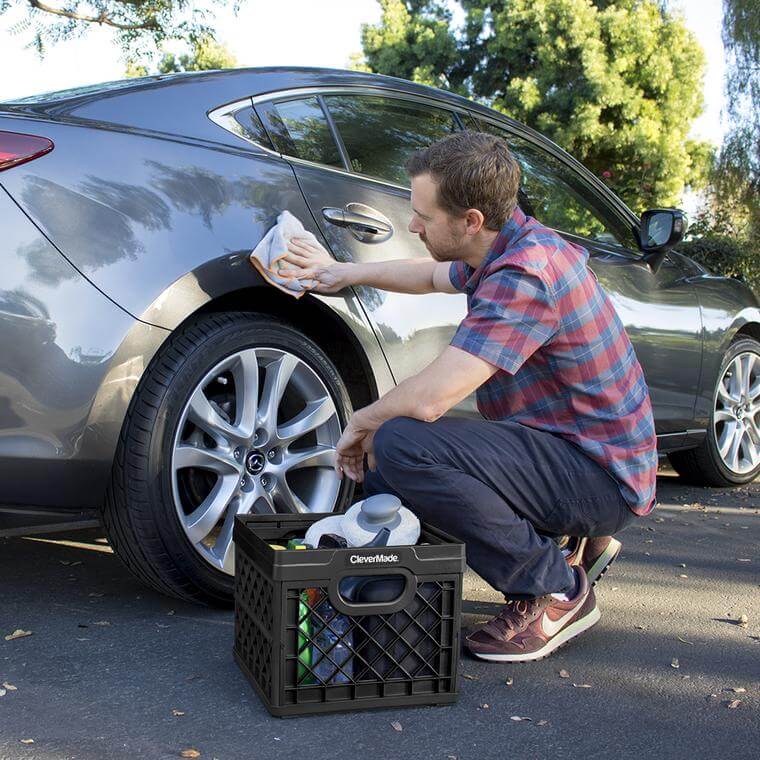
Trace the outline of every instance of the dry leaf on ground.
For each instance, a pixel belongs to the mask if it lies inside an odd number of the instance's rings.
[[[532,718],[525,716],[512,716],[511,715],[510,720],[517,722],[528,721],[532,721]]]
[[[742,687],[730,687],[725,690],[735,693],[739,694],[740,693],[746,693],[746,688]]]
[[[512,686],[514,681],[513,677],[508,677],[507,679],[506,677],[505,684],[508,686]]]
[[[172,709],[172,715],[176,717],[185,715],[185,711],[181,711],[176,709]]]
[[[728,702],[726,705],[728,709],[735,709],[739,707],[742,703],[742,700],[736,699]]]
[[[8,682],[2,682],[2,687],[6,689],[8,691],[16,691],[18,688],[14,685]]]
[[[34,742],[34,740],[30,738],[26,738],[28,739],[20,739],[19,741],[24,744],[33,744]]]
[[[542,726],[549,725],[549,721],[547,720],[539,720],[537,723],[538,726]]]
[[[564,678],[565,679],[570,678],[570,674],[567,670],[563,669],[561,669],[558,674],[560,678]]]
[[[6,641],[14,640],[20,638],[27,637],[32,635],[32,631],[25,631],[22,629],[16,629],[14,632],[4,637]]]
[[[390,723],[392,727],[395,731],[400,732],[404,729],[399,721],[394,721]]]
[[[693,642],[689,641],[685,639],[680,636],[677,637],[680,642],[690,645],[693,645]]]
[[[109,626],[111,625],[110,621],[104,620],[100,621],[97,621],[93,623],[93,625],[100,626]]]
[[[584,688],[584,689],[588,688],[592,688],[591,684],[583,683],[572,683],[573,687],[578,688]]]
[[[468,674],[463,674],[463,678],[467,680],[470,680],[475,681],[479,680],[479,677]]]
[[[670,664],[672,668],[676,669],[680,668],[680,664],[678,658],[673,658]]]
[[[197,749],[193,748],[189,748],[181,751],[180,756],[184,758],[196,758],[200,757],[201,753]]]
[[[748,625],[748,616],[745,614],[741,614],[738,619],[738,625],[739,625],[746,628]]]
[[[2,688],[0,688],[0,697],[2,697],[6,695],[6,690]]]

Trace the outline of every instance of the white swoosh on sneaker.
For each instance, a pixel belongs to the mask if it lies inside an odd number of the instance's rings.
[[[542,623],[542,630],[548,637],[552,637],[558,633],[563,628],[573,615],[577,613],[581,606],[577,605],[564,615],[555,621],[550,618],[547,612],[544,612]]]

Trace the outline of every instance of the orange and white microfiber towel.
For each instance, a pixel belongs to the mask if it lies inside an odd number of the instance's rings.
[[[298,299],[317,285],[317,281],[311,278],[298,279],[294,276],[301,268],[283,259],[288,251],[287,245],[291,237],[299,237],[320,244],[314,234],[306,230],[300,220],[287,210],[283,210],[277,218],[277,222],[267,233],[250,254],[249,260],[266,281]]]

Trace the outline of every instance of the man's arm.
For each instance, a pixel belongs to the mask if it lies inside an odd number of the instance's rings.
[[[351,285],[365,285],[388,291],[413,294],[422,294],[436,292],[457,293],[449,279],[449,262],[438,262],[427,259],[398,259],[375,262],[338,262],[320,245],[316,245],[304,239],[294,238],[289,242],[285,260],[300,267],[297,275],[299,279],[317,279],[316,292],[333,293]]]
[[[430,422],[435,421],[449,409],[471,393],[496,371],[497,367],[457,347],[448,346],[434,361],[419,373],[403,381],[377,401],[355,412],[350,419],[336,447],[335,469],[341,478],[345,474],[355,481],[362,482],[364,478],[362,460],[366,451],[370,469],[375,469],[373,445],[374,433],[384,421],[399,416],[406,416]]]

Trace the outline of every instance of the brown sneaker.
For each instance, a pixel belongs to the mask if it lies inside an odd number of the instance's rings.
[[[621,542],[610,536],[604,537],[580,538],[576,539],[576,545],[566,559],[571,566],[582,566],[586,573],[590,584],[595,585],[619,554],[622,546]]]
[[[516,662],[542,659],[596,623],[600,617],[593,591],[582,568],[578,566],[579,589],[574,599],[560,601],[549,595],[532,600],[511,601],[491,620],[465,637],[465,644],[473,655],[485,660],[507,662]]]

